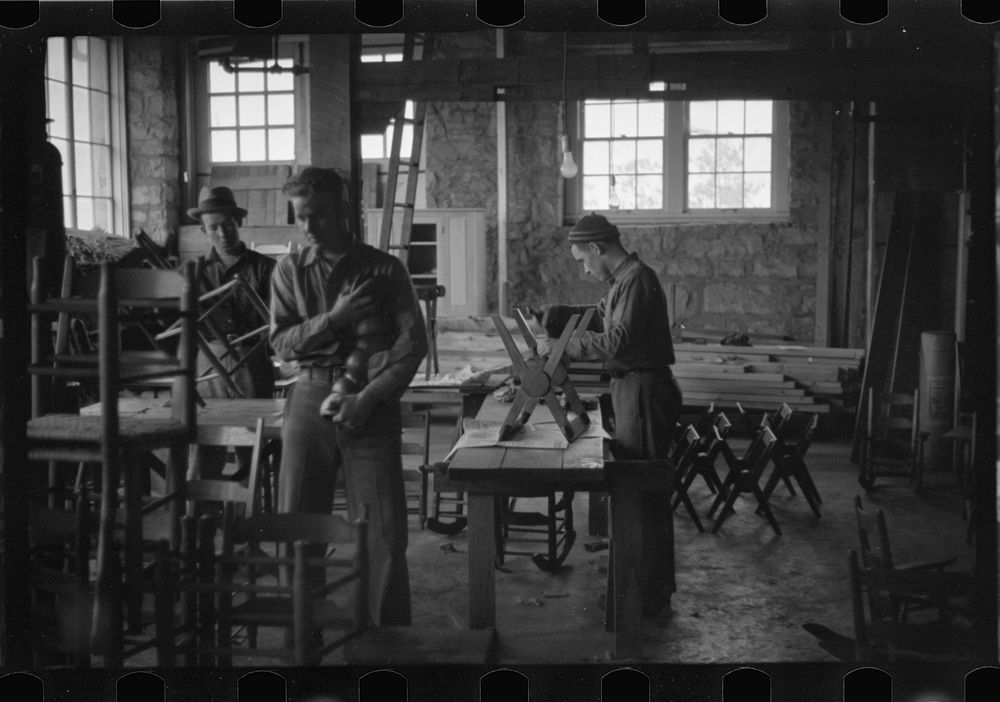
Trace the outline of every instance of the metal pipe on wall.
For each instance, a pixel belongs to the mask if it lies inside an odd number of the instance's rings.
[[[498,312],[502,315],[509,315],[507,294],[508,288],[507,271],[508,267],[507,226],[508,203],[507,180],[507,139],[506,106],[503,88],[497,88],[498,100],[496,104],[497,132],[497,242],[498,268],[497,280],[498,288]],[[502,29],[496,29],[496,58],[504,58],[504,33]]]

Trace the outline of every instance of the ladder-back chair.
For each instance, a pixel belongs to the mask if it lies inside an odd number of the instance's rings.
[[[196,535],[185,539],[184,557],[178,562],[171,559],[169,579],[181,601],[180,623],[167,638],[188,664],[231,665],[234,658],[270,658],[296,665],[317,665],[327,654],[366,631],[370,627],[367,506],[361,518],[352,523],[339,515],[303,513],[261,514],[233,523],[223,531],[222,553],[215,553],[213,518],[185,517],[185,533]],[[248,638],[246,647],[233,633],[234,627],[277,628],[284,633],[285,646],[258,649],[256,633]],[[320,630],[337,632],[323,644]]]
[[[917,491],[921,490],[924,468],[924,445],[930,433],[920,429],[920,398],[919,389],[914,389],[913,393],[878,392],[873,388],[869,388],[866,405],[867,411],[863,437],[859,482],[866,490],[873,486],[877,477],[886,476],[906,477]]]
[[[99,465],[100,515],[97,544],[96,601],[94,620],[120,621],[121,598],[110,594],[117,586],[111,545],[116,539],[119,485],[124,484],[124,583],[130,633],[141,628],[143,516],[166,505],[170,511],[171,542],[179,545],[188,445],[195,437],[195,291],[193,262],[179,272],[144,269],[118,269],[104,262],[98,275],[79,282],[71,298],[44,298],[44,285],[34,285],[29,310],[32,317],[32,387],[34,415],[27,425],[28,459],[49,464],[55,461]],[[121,350],[120,331],[127,320],[143,321],[173,313],[179,317],[180,340],[176,356],[153,357]],[[44,413],[44,378],[97,380],[101,414]],[[76,355],[57,345],[55,353],[45,354],[52,317],[84,313],[98,316],[98,355]],[[118,394],[132,383],[165,380],[171,382],[171,416],[163,419],[137,416],[119,417]],[[130,456],[162,448],[168,449],[165,494],[143,505],[142,462],[130,460]],[[35,281],[41,277],[40,260],[34,260]],[[110,651],[112,658],[122,652]]]

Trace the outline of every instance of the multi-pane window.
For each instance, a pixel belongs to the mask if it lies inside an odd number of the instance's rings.
[[[693,213],[778,212],[787,207],[787,166],[781,166],[787,159],[787,104],[763,100],[676,101],[623,99],[593,99],[582,102],[580,129],[581,176],[578,188],[568,199],[570,208],[577,211],[616,211],[638,215],[687,215]]]
[[[771,207],[773,109],[771,101],[697,101],[688,104],[686,203],[689,209],[746,209]]]
[[[665,138],[664,103],[633,100],[587,100],[584,107],[583,172],[583,203],[585,209],[661,209],[663,205],[663,161]]]
[[[120,92],[122,79],[119,43],[114,39],[81,36],[77,37],[52,37],[48,39],[45,68],[46,100],[49,139],[60,151],[63,162],[64,217],[66,226],[83,230],[99,229],[116,234],[124,234],[123,202],[120,167]]]
[[[273,61],[238,62],[236,72],[230,73],[214,62],[209,68],[210,132],[211,159],[214,163],[282,162],[295,160],[295,102],[293,58],[277,60],[278,65],[289,70],[282,72],[268,72],[263,69],[272,65]]]

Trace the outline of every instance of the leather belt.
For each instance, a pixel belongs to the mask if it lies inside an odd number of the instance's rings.
[[[299,370],[299,375],[306,378],[323,380],[331,384],[343,376],[345,371],[345,366],[341,365],[335,366],[315,366],[301,367]]]

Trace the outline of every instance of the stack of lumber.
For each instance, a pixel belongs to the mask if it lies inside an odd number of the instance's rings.
[[[855,405],[864,350],[782,344],[745,346],[675,342],[676,364],[672,366],[687,407],[702,407],[711,402],[722,408],[735,406],[736,401],[751,410],[772,410],[784,402],[797,411],[823,413],[841,409],[853,411]],[[468,365],[481,368],[494,368],[510,360],[488,317],[483,324],[464,320],[461,326],[445,323],[438,335],[439,370],[446,372]],[[570,370],[574,384],[580,391],[600,391],[607,387],[608,376],[599,363],[575,363]],[[508,325],[522,353],[527,353],[525,343],[510,319]]]

